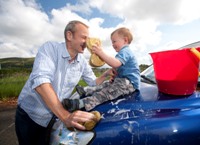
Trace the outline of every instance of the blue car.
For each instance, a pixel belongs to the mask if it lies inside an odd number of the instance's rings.
[[[196,90],[192,94],[180,95],[173,95],[165,93],[159,91],[154,72],[154,68],[152,64],[151,66],[141,73],[141,90],[137,91],[130,95],[124,96],[113,101],[107,102],[94,108],[102,114],[102,118],[95,128],[90,132],[79,132],[75,138],[72,134],[72,141],[74,137],[80,145],[84,144],[95,145],[164,145],[200,145],[200,94],[198,88],[200,86],[198,83]],[[200,42],[197,42],[186,46],[181,48],[195,47],[200,47]],[[82,140],[86,139],[86,144]],[[85,134],[82,137],[81,134]]]

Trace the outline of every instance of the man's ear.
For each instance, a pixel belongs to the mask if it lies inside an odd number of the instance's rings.
[[[66,34],[67,32],[66,37],[68,38],[65,38],[69,41],[71,41],[71,40],[73,37],[73,35],[71,31],[67,31]]]

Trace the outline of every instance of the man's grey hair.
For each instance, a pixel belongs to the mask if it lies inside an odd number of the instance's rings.
[[[82,22],[77,20],[72,20],[74,21],[70,21],[66,26],[64,32],[64,36],[66,40],[66,35],[67,31],[70,31],[73,35],[76,31],[76,25],[79,24],[83,25],[88,28],[88,26]]]

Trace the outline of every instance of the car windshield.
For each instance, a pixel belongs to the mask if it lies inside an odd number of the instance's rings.
[[[150,66],[142,72],[141,71],[141,75],[142,81],[143,81],[151,83],[156,83],[154,72],[154,69],[152,64],[151,66]]]

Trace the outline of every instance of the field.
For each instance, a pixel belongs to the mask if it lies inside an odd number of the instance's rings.
[[[3,59],[0,59],[0,100],[4,100],[2,101],[12,98],[17,98],[30,74],[32,69],[34,58],[7,58]],[[99,69],[97,68],[93,68],[93,70],[97,76],[101,75],[106,69],[106,68]],[[140,69],[143,70],[148,66],[146,65],[140,65]],[[81,80],[79,83],[80,85],[85,86],[86,84],[85,82]]]

